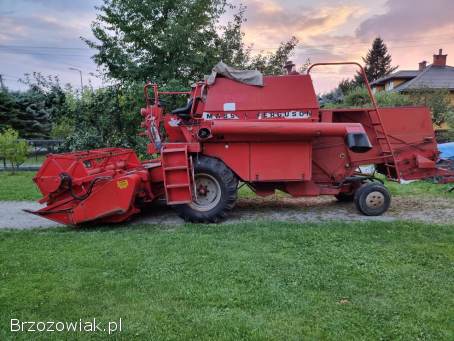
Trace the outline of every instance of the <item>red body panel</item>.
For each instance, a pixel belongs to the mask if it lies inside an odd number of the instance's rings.
[[[235,103],[236,107],[235,111],[254,111],[266,109],[271,110],[287,111],[297,109],[316,109],[319,107],[312,83],[311,77],[307,75],[289,75],[285,76],[270,76],[264,77],[264,87],[246,85],[226,78],[218,78],[215,84],[208,88],[208,94],[204,110],[209,111],[218,112],[225,111],[229,112],[232,110],[224,110],[224,103]]]
[[[224,143],[212,143],[204,144],[203,154],[221,159],[230,168],[234,171],[241,180],[250,182],[263,181],[303,181],[311,179],[311,155],[312,147],[309,142],[301,142],[289,141],[285,142],[280,142]]]

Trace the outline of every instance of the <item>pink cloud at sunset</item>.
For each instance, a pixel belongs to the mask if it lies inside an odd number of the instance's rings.
[[[441,47],[448,55],[448,59],[454,66],[454,26],[452,19],[454,12],[454,0],[414,1],[409,0],[369,1],[323,1],[319,2],[307,1],[247,0],[242,2],[247,6],[246,16],[247,20],[244,26],[246,43],[253,44],[254,51],[272,51],[278,44],[294,35],[299,39],[300,43],[293,58],[297,64],[302,64],[309,58],[311,62],[334,61],[361,61],[361,57],[365,55],[373,39],[378,36],[383,38],[393,58],[393,63],[401,69],[416,69],[419,61],[426,60],[431,62],[433,54]],[[318,90],[322,92],[330,90],[342,79],[354,74],[354,68],[337,67],[324,69],[314,73],[314,79]]]
[[[292,58],[299,66],[309,58],[311,62],[334,61],[361,61],[376,36],[382,36],[393,58],[393,64],[402,69],[416,69],[419,61],[426,60],[430,63],[433,55],[441,47],[448,56],[448,64],[454,65],[454,0],[448,0],[295,0],[229,0],[238,7],[241,3],[247,7],[245,14],[247,21],[244,25],[245,42],[253,45],[253,53],[270,52],[276,49],[280,42],[288,40],[292,36],[296,36],[300,42]],[[9,86],[17,86],[17,79],[27,72],[32,72],[38,69],[47,74],[59,74],[63,82],[78,83],[78,74],[67,69],[75,66],[81,68],[87,74],[97,69],[90,57],[94,53],[80,40],[80,36],[91,38],[90,23],[96,16],[95,6],[100,4],[102,0],[1,0],[0,5],[0,73],[5,74]],[[313,73],[317,91],[325,92],[336,86],[339,81],[354,74],[354,68],[339,67],[322,69]],[[234,9],[228,11],[222,19],[224,23],[231,19]],[[58,47],[59,51],[32,47]]]

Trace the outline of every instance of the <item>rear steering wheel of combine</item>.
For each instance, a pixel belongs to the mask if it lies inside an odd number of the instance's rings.
[[[365,215],[370,216],[377,216],[382,214],[386,212],[390,206],[391,200],[391,196],[389,192],[385,186],[379,183],[373,182],[368,182],[359,187],[354,196],[354,202],[356,207],[359,211]]]
[[[212,157],[199,156],[194,159],[194,165],[195,195],[192,203],[174,206],[180,217],[187,221],[202,223],[215,223],[225,219],[229,211],[234,207],[237,197],[238,180],[234,173],[221,161]]]

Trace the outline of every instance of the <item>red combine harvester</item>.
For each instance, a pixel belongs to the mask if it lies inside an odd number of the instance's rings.
[[[267,196],[279,189],[295,197],[327,195],[334,196],[341,201],[353,201],[360,212],[366,215],[381,215],[390,206],[390,194],[380,181],[371,175],[361,173],[358,166],[374,164],[376,171],[395,181],[437,177],[444,182],[454,182],[454,172],[437,167],[438,152],[429,109],[421,107],[378,108],[366,79],[372,107],[363,109],[320,109],[309,73],[313,67],[327,64],[313,64],[305,75],[293,72],[283,76],[265,76],[260,86],[246,84],[234,79],[219,77],[213,82],[199,82],[188,92],[160,92],[155,84],[145,85],[146,107],[140,111],[144,119],[143,125],[149,138],[148,153],[160,156],[142,163],[131,149],[110,148],[48,156],[34,179],[43,196],[39,203],[46,203],[46,207],[32,213],[65,224],[75,225],[88,222],[112,223],[125,221],[144,207],[163,197],[185,220],[193,222],[218,222],[225,218],[235,204],[239,182],[246,183],[257,195]],[[189,99],[185,107],[167,112],[159,99],[161,95],[187,95]],[[358,63],[328,63],[333,65],[352,64],[359,66],[364,78],[364,71]],[[150,86],[154,93],[151,101],[148,94]]]

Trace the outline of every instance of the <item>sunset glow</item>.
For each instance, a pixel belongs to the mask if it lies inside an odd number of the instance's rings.
[[[417,1],[405,0],[353,0],[341,1],[327,0],[323,1],[307,0],[233,0],[234,4],[247,6],[244,28],[246,43],[252,45],[253,53],[274,51],[281,41],[287,40],[294,35],[301,41],[292,58],[299,66],[308,59],[312,62],[333,61],[360,61],[369,48],[373,38],[382,36],[393,58],[394,65],[399,65],[399,69],[416,69],[419,61],[426,60],[430,63],[433,55],[441,47],[448,55],[448,64],[454,65],[454,25],[451,20],[454,13],[454,2],[450,0]],[[8,86],[15,88],[20,86],[16,81],[26,72],[41,71],[46,74],[58,74],[63,82],[78,83],[78,75],[68,70],[69,67],[80,67],[97,87],[101,82],[87,74],[96,71],[96,66],[89,57],[94,53],[85,46],[79,36],[91,38],[90,24],[97,14],[93,6],[100,4],[99,0],[68,1],[64,0],[3,0],[0,5],[0,71],[4,76]],[[313,73],[317,92],[325,92],[335,87],[340,80],[353,74],[354,70],[346,67],[324,69]],[[232,11],[228,11],[222,20],[227,21],[231,17]]]

